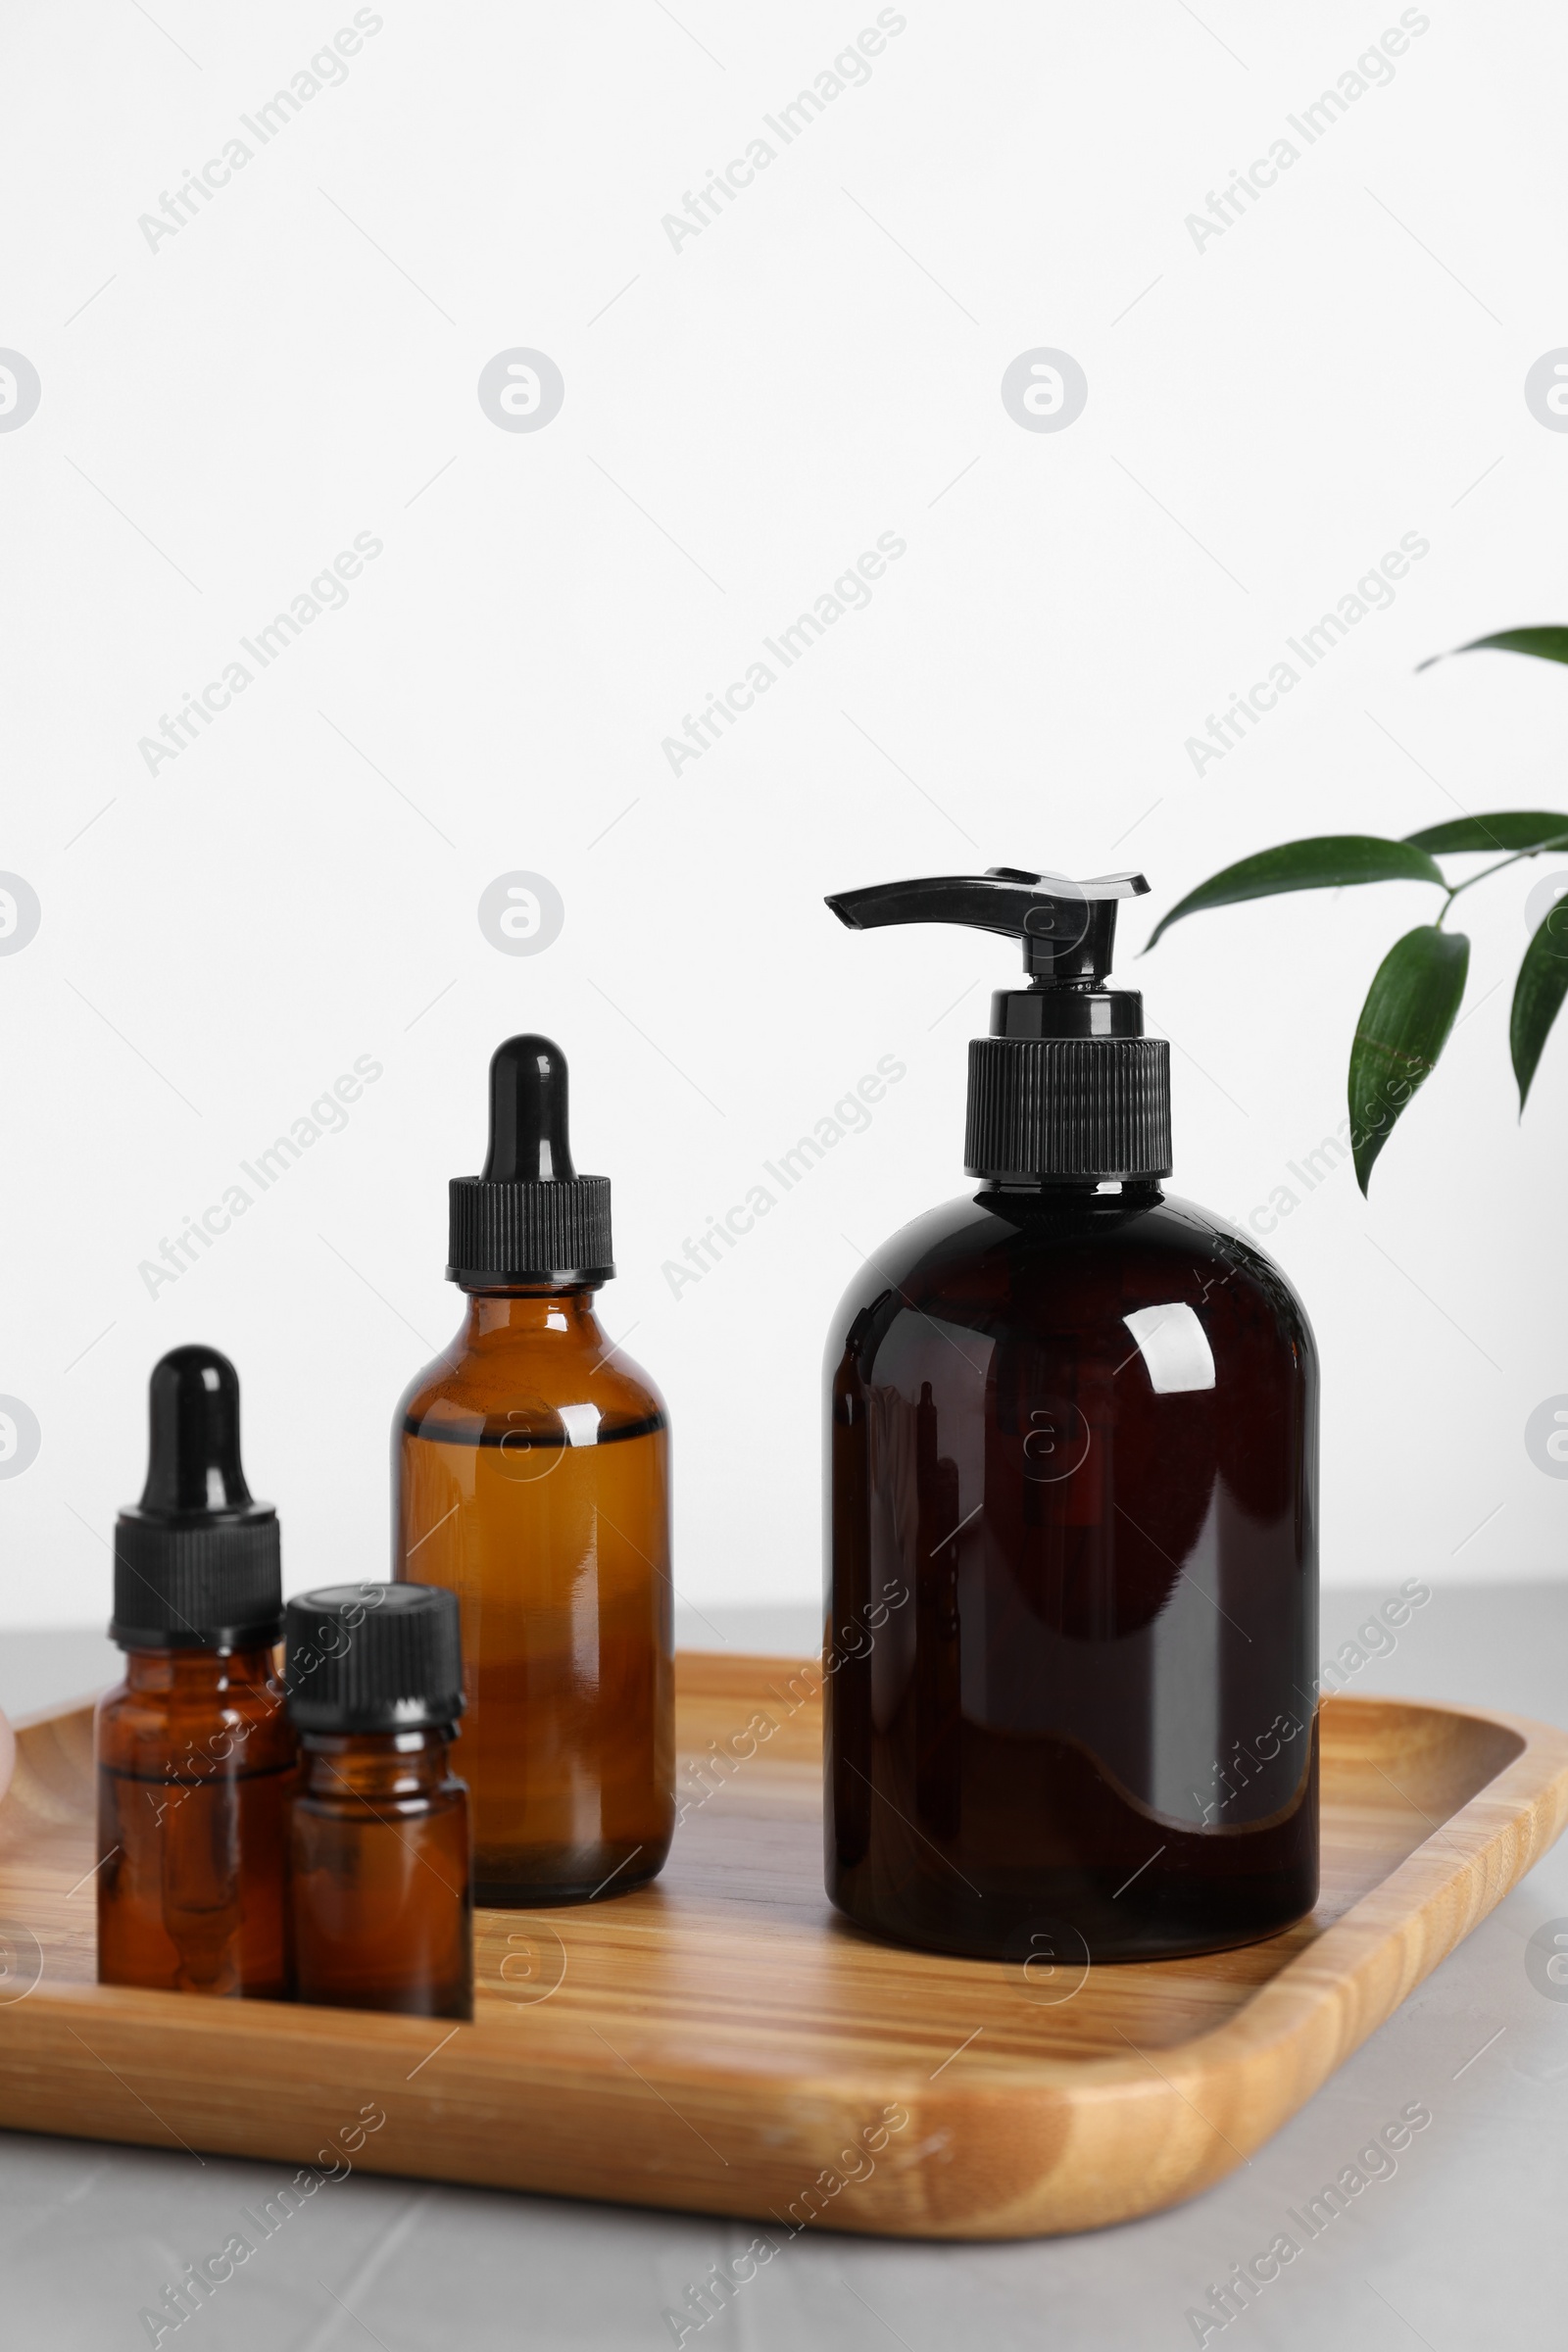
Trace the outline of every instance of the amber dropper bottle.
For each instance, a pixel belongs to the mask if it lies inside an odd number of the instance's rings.
[[[282,1617],[278,1522],[272,1506],[251,1499],[240,1462],[238,1382],[232,1363],[214,1348],[188,1345],[163,1357],[150,1376],[150,1466],[140,1504],[121,1513],[116,1529],[113,1638],[126,1654],[125,1681],[100,1698],[94,1719],[98,1784],[98,1975],[101,1983],[218,1995],[285,1996],[288,1990],[285,1883],[287,1812],[295,1779],[296,1745],[271,1665]]]
[[[568,1143],[566,1058],[550,1039],[528,1034],[506,1041],[491,1059],[491,1142],[483,1174],[451,1182],[448,1277],[469,1296],[465,1325],[446,1353],[417,1376],[400,1400],[393,1428],[395,1578],[446,1588],[460,1596],[469,1710],[465,1764],[474,1802],[476,1900],[487,1905],[530,1907],[618,1896],[655,1876],[666,1857],[673,1827],[673,1712],[668,1425],[662,1396],[599,1326],[593,1293],[612,1275],[608,1178],[575,1175]]]
[[[458,1604],[445,1591],[360,1583],[322,1590],[291,1600],[286,1613],[285,1683],[302,1749],[301,1788],[293,1809],[291,1885],[298,1999],[314,2003],[464,2019],[472,2014],[470,1849],[466,1789],[450,1768],[450,1749],[464,1706]]]

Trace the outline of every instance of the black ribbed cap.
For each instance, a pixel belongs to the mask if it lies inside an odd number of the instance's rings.
[[[149,1468],[140,1503],[120,1513],[116,1527],[112,1638],[122,1649],[228,1649],[268,1645],[278,1640],[282,1617],[279,1528],[273,1506],[253,1500],[243,1476],[239,1444],[239,1383],[232,1363],[215,1348],[194,1345],[173,1349],[156,1364],[149,1382]]]
[[[454,1725],[465,1707],[458,1596],[442,1588],[411,1584],[362,1583],[322,1589],[289,1600],[285,1621],[285,1685],[291,1718],[301,1732],[382,1733]]]
[[[994,1037],[970,1041],[965,1159],[967,1172],[992,1181],[1072,1178],[1106,1181],[1161,1178],[1171,1172],[1169,1051],[1167,1041],[1144,1037],[1025,1039]]]
[[[567,1063],[559,1047],[546,1037],[529,1033],[508,1040],[497,1050],[490,1064],[490,1144],[483,1174],[450,1180],[448,1278],[469,1290],[531,1284],[601,1283],[613,1275],[609,1178],[575,1175],[568,1145]]]

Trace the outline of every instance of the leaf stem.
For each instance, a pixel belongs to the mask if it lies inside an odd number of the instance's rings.
[[[1568,847],[1568,836],[1561,836],[1507,856],[1456,885],[1444,884],[1448,894],[1448,903],[1461,892],[1500,870],[1522,860],[1535,858],[1547,850]],[[1447,911],[1446,904],[1443,912]]]

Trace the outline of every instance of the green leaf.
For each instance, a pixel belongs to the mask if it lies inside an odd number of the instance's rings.
[[[1446,888],[1441,871],[1422,846],[1368,836],[1350,835],[1312,838],[1279,846],[1230,865],[1194,890],[1163,916],[1147,943],[1146,954],[1174,922],[1196,912],[1275,894],[1398,879],[1424,880]]]
[[[1434,1067],[1454,1021],[1463,993],[1470,955],[1467,937],[1424,924],[1398,940],[1379,967],[1362,1009],[1350,1052],[1348,1089],[1352,1150],[1360,1190],[1367,1192],[1371,1170],[1400,1112]]]
[[[1449,654],[1480,650],[1501,650],[1560,662],[1568,662],[1568,625],[1543,625],[1511,629],[1494,633],[1451,650]],[[1417,665],[1421,670],[1449,656],[1438,655]]]
[[[1403,837],[1409,843],[1433,855],[1472,853],[1518,852],[1552,846],[1568,846],[1568,816],[1557,812],[1530,811],[1505,811],[1449,820]]]
[[[1550,1028],[1568,990],[1568,901],[1559,900],[1551,906],[1530,940],[1517,978],[1510,1018],[1510,1050],[1519,1088],[1521,1116]]]

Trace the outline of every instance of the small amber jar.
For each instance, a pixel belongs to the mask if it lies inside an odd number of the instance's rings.
[[[121,1513],[116,1527],[114,1639],[126,1653],[125,1681],[100,1698],[94,1719],[98,1788],[98,1976],[102,1983],[217,1995],[285,1996],[288,1989],[286,1869],[288,1809],[295,1784],[296,1744],[272,1667],[272,1647],[281,1630],[280,1536],[273,1507],[251,1498],[240,1464],[238,1380],[231,1363],[214,1348],[188,1345],[162,1358],[150,1378],[150,1467],[140,1502]]]
[[[472,2014],[470,1853],[466,1788],[451,1770],[450,1750],[464,1703],[457,1603],[445,1591],[359,1584],[324,1590],[289,1602],[284,1675],[302,1752],[301,1784],[291,1822],[291,1884],[296,1991],[303,2002],[465,2019]]]

